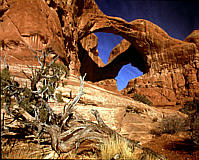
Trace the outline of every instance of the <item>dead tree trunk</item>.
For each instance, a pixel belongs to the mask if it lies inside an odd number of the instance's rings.
[[[84,141],[89,141],[90,143],[90,148],[95,149],[99,151],[99,146],[103,144],[104,140],[104,139],[112,137],[121,139],[121,140],[126,142],[127,143],[129,148],[131,148],[132,152],[136,149],[136,148],[143,151],[139,159],[147,159],[147,156],[150,155],[155,159],[159,160],[163,160],[167,159],[163,156],[148,149],[143,147],[137,142],[126,138],[114,131],[106,125],[100,116],[99,112],[96,110],[91,109],[91,112],[95,118],[97,122],[98,123],[94,123],[90,121],[84,119],[75,113],[75,105],[83,94],[83,81],[85,76],[82,78],[80,75],[80,83],[81,81],[80,89],[78,94],[74,99],[72,103],[65,109],[65,114],[64,112],[61,119],[61,123],[62,122],[60,126],[56,125],[50,125],[52,126],[42,123],[41,125],[43,128],[45,132],[50,134],[51,138],[52,147],[57,153],[68,152],[74,149],[78,152],[78,149]],[[88,145],[86,149],[87,151],[88,149]]]

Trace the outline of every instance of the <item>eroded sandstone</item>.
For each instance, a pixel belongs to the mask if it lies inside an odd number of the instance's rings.
[[[29,47],[36,49],[43,49],[47,47],[52,48],[55,54],[60,55],[60,59],[69,67],[71,74],[78,75],[87,73],[87,81],[95,82],[103,84],[108,89],[113,90],[116,83],[114,79],[123,65],[130,63],[142,71],[144,75],[131,81],[123,92],[125,94],[131,96],[136,93],[140,93],[145,95],[156,105],[174,105],[181,104],[186,100],[197,98],[199,91],[199,75],[198,71],[199,67],[198,34],[198,30],[195,31],[183,41],[172,38],[166,32],[156,25],[146,20],[140,19],[128,22],[121,18],[108,16],[103,13],[98,7],[94,0],[84,0],[62,1],[49,0],[41,1],[37,0],[33,1],[23,0],[11,0],[7,1],[3,0],[0,9],[1,28],[0,32],[1,36],[0,41],[2,59],[5,52],[7,52],[7,59],[9,63],[28,64],[32,64],[36,63],[36,59]],[[104,64],[98,56],[97,45],[97,37],[92,33],[101,32],[113,33],[121,36],[125,39],[114,48],[110,55],[108,64]],[[109,85],[110,81],[114,84]]]

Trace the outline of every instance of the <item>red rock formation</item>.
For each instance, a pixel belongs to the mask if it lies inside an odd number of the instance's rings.
[[[7,60],[14,62],[34,64],[34,58],[30,59],[32,53],[28,47],[29,46],[35,49],[42,49],[46,47],[50,47],[54,50],[55,54],[59,54],[64,63],[70,68],[70,72],[77,75],[87,73],[87,80],[94,82],[103,81],[105,86],[114,86],[116,83],[112,81],[113,85],[108,85],[111,80],[106,79],[114,79],[123,65],[130,63],[141,70],[145,74],[139,78],[130,81],[123,93],[130,96],[135,93],[140,93],[145,95],[156,105],[175,105],[189,99],[199,96],[199,76],[198,70],[199,66],[198,35],[198,31],[195,31],[183,41],[172,38],[158,26],[146,20],[139,19],[131,22],[127,22],[120,18],[107,16],[100,11],[94,0],[81,0],[63,1],[47,0],[43,1],[39,0],[32,1],[24,0],[11,0],[7,1],[3,0],[0,6],[0,42],[1,52],[5,53],[6,50],[8,54]],[[97,39],[93,32],[104,32],[113,33],[121,36],[125,39],[119,45],[115,47],[110,56],[108,64],[104,65],[98,56],[97,45]]]
[[[196,44],[198,51],[199,49],[199,30],[195,30],[187,37],[186,37],[184,41],[187,42],[193,43]]]
[[[182,40],[179,44],[179,41],[170,38],[168,44],[172,44],[174,45],[169,45],[163,49],[163,52],[161,52],[162,48],[160,47],[164,47],[164,43],[161,43],[159,48],[154,48],[152,47],[149,51],[157,49],[156,50],[155,54],[149,57],[153,60],[151,60],[147,63],[151,62],[149,72],[142,76],[137,78],[130,81],[127,86],[122,92],[123,94],[131,96],[136,93],[142,94],[148,97],[152,101],[154,105],[160,106],[171,105],[183,104],[184,101],[192,100],[199,97],[199,76],[198,78],[199,62],[198,60],[199,56],[199,51],[197,47],[198,43],[198,37],[197,35],[198,31],[194,31],[193,33],[186,38],[184,42]],[[121,48],[119,44],[113,51],[118,50],[117,47]],[[119,53],[116,55],[122,54],[123,51]]]
[[[103,67],[105,65],[102,61],[100,57],[99,56],[98,57],[99,53],[97,49],[98,43],[98,39],[96,35],[95,34],[91,34],[87,36],[82,39],[80,40],[82,41],[80,41],[83,48],[87,53],[88,54],[88,58],[89,56],[92,60],[94,62],[99,66],[97,67]],[[92,69],[91,67],[90,69]]]
[[[61,58],[66,60],[65,44],[64,44],[62,31],[59,19],[55,11],[49,8],[47,4],[43,1],[37,0],[33,1],[25,0],[13,0],[5,1],[3,0],[0,9],[1,14],[0,15],[1,22],[0,23],[0,44],[1,52],[4,53],[7,51],[7,62],[14,63],[25,64],[33,64],[37,61],[34,61],[33,54],[29,48],[29,46],[35,49],[43,49],[46,47],[51,47],[55,53],[60,55]]]

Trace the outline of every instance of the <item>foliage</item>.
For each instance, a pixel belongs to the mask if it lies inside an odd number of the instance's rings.
[[[54,73],[59,72],[60,77],[61,76],[64,75],[64,78],[67,78],[69,72],[68,71],[67,67],[62,63],[53,63],[51,67],[51,68],[55,69],[53,71],[55,72],[52,74],[56,74]]]
[[[60,92],[56,93],[56,97],[57,101],[61,103],[64,102],[62,95],[63,94],[59,91]]]
[[[11,80],[11,76],[9,72],[9,68],[4,68],[1,72],[1,82],[2,84],[6,82],[6,80]]]
[[[126,112],[129,113],[141,114],[145,111],[143,109],[135,106],[127,106],[126,108]]]
[[[132,98],[137,101],[139,101],[150,106],[153,105],[151,101],[148,99],[147,99],[145,95],[138,94],[134,94]]]
[[[183,108],[180,109],[180,110],[182,113],[189,114],[193,111],[196,111],[194,112],[198,111],[199,113],[199,100],[194,99],[193,101],[186,101]]]
[[[186,114],[188,114],[188,122],[189,122],[188,124],[190,128],[191,135],[191,139],[195,144],[199,145],[199,124],[198,126],[199,122],[199,100],[194,99],[193,101],[189,101],[185,102],[184,106],[180,111]]]
[[[67,104],[65,103],[63,107],[63,113],[54,114],[54,112],[48,104],[48,100],[51,98],[57,99],[61,99],[61,93],[56,94],[56,90],[64,73],[61,68],[54,64],[58,57],[55,57],[52,62],[46,64],[46,57],[50,54],[47,49],[45,52],[42,52],[42,56],[39,56],[36,51],[33,51],[36,55],[38,61],[40,65],[40,67],[36,69],[28,66],[32,73],[31,76],[22,71],[26,77],[30,80],[30,86],[26,85],[22,86],[13,79],[6,78],[4,85],[1,89],[3,93],[4,98],[8,97],[8,103],[5,99],[5,108],[9,115],[11,115],[13,119],[24,125],[20,125],[20,131],[26,131],[30,128],[34,130],[35,139],[39,138],[43,132],[50,135],[51,145],[53,152],[57,154],[71,151],[75,148],[76,152],[80,146],[84,141],[88,140],[87,147],[81,147],[81,153],[84,151],[88,151],[88,148],[98,150],[100,144],[104,143],[105,146],[104,138],[111,137],[111,136],[116,137],[116,144],[113,144],[108,150],[104,146],[105,153],[111,153],[111,149],[115,147],[120,147],[116,155],[123,159],[131,159],[137,156],[146,157],[152,151],[148,150],[145,150],[136,142],[121,136],[105,124],[98,111],[94,109],[91,109],[91,113],[96,118],[97,124],[85,119],[80,115],[74,112],[76,109],[75,105],[77,104],[81,97],[81,96],[85,94],[83,91],[85,75],[80,77],[80,88],[78,93],[74,99]],[[12,98],[15,100],[15,107],[11,107]],[[137,148],[135,153],[131,153],[134,148],[135,147]],[[154,157],[159,157],[159,154],[155,153]],[[22,132],[24,137],[26,132]],[[5,129],[5,132],[10,131]],[[21,127],[26,126],[22,129]]]
[[[156,129],[151,130],[151,133],[155,135],[160,135],[165,133],[170,134],[174,134],[178,132],[187,130],[187,123],[185,119],[181,117],[173,116],[168,117],[170,116],[166,117],[164,117],[159,123],[158,127],[154,128]]]
[[[10,82],[11,84],[11,77],[9,71],[9,69],[8,68],[4,68],[1,72],[1,78],[0,76],[1,80],[1,100],[1,104],[6,103],[7,103],[11,102],[9,98],[8,96],[7,98],[7,93],[3,91],[5,90],[3,90]],[[2,98],[2,97],[6,97],[4,98]],[[3,106],[2,104],[1,107]]]
[[[55,63],[58,57],[58,55],[52,62],[48,63],[46,61],[46,57],[51,53],[47,48],[45,51],[41,51],[42,55],[40,57],[37,52],[33,50],[38,60],[40,67],[36,69],[28,66],[33,75],[29,76],[23,71],[22,71],[25,76],[29,79],[31,83],[30,87],[27,86],[27,84],[24,86],[20,86],[20,84],[13,79],[15,78],[11,78],[11,75],[9,71],[9,67],[5,67],[1,73],[1,94],[2,104],[5,104],[5,108],[8,113],[12,114],[15,112],[12,104],[16,104],[19,108],[23,108],[27,112],[41,122],[45,122],[50,121],[52,117],[54,117],[52,110],[48,104],[48,100],[51,98],[58,98],[59,101],[62,101],[61,93],[58,93],[57,97],[56,97],[55,93],[56,89],[59,85],[59,82],[62,77],[63,76],[67,77],[68,72],[66,67],[60,63]],[[8,65],[3,64],[6,66]],[[15,103],[12,102],[15,101]]]

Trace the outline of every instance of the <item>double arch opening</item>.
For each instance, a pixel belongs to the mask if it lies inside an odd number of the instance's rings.
[[[80,70],[81,75],[82,75],[87,72],[87,76],[86,80],[88,81],[97,82],[102,80],[111,79],[115,79],[117,80],[118,90],[120,90],[124,88],[127,84],[129,80],[137,77],[143,75],[141,74],[146,73],[150,70],[146,64],[145,57],[140,53],[138,52],[136,48],[131,45],[123,52],[119,54],[115,57],[108,61],[109,62],[102,67],[99,67],[97,63],[91,58],[86,50],[82,47],[81,43],[80,42],[78,46],[79,48],[79,54],[78,54],[81,65]],[[122,77],[120,76],[124,75],[124,70],[128,70],[128,67],[129,69],[131,65],[131,70],[128,76],[126,73],[126,76]],[[135,73],[131,74],[132,70],[137,72]],[[103,35],[107,37],[107,34]],[[101,53],[104,54],[108,54],[106,53]],[[99,50],[99,45],[98,48]]]

